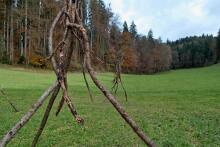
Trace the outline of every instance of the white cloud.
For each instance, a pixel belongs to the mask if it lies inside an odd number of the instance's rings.
[[[173,40],[182,37],[189,35],[200,35],[203,33],[209,33],[216,34],[220,26],[220,9],[218,8],[220,5],[220,1],[218,0],[158,0],[105,0],[106,4],[107,3],[111,2],[112,10],[116,13],[121,17],[122,21],[126,20],[129,24],[133,19],[137,26],[138,32],[146,34],[149,29],[153,29],[155,38],[161,36],[164,40],[168,38]]]

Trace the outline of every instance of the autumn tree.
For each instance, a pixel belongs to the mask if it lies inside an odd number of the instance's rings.
[[[122,54],[123,59],[122,66],[122,70],[125,72],[134,72],[134,71],[136,67],[136,55],[133,48],[132,47],[132,38],[131,34],[128,30],[127,23],[125,22],[123,26],[124,26],[123,31],[121,38],[121,42],[120,47]]]
[[[117,20],[113,20],[115,21],[112,21],[110,32],[109,49],[106,53],[105,57],[105,61],[107,69],[109,69],[113,71],[114,69],[111,68],[115,68],[111,65],[114,64],[115,58],[116,60],[117,53],[120,53],[120,43],[121,33],[120,29],[117,24],[118,23]]]
[[[109,47],[109,39],[110,23],[109,25],[110,20],[113,15],[110,8],[105,6],[103,0],[92,0],[94,1],[89,1],[88,6],[89,11],[88,26],[89,31],[90,35],[90,45],[93,49],[95,55],[102,59],[104,59],[104,56],[107,51]],[[93,60],[96,61],[96,59]]]

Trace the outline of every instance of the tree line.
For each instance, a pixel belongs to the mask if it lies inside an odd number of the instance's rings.
[[[119,18],[112,11],[110,5],[106,5],[102,0],[84,0],[83,8],[84,14],[83,19],[84,25],[88,31],[88,34],[93,55],[92,60],[98,70],[110,71],[113,70],[115,62],[120,62],[121,69],[125,73],[154,73],[164,71],[171,69],[195,67],[210,65],[218,62],[220,58],[220,32],[216,38],[211,35],[207,35],[188,37],[174,41],[167,41],[165,44],[160,38],[155,39],[152,30],[149,30],[148,34],[144,35],[138,34],[134,20],[130,25],[125,22],[121,25]],[[63,2],[64,1],[44,0],[1,0],[0,3],[1,8],[0,15],[1,22],[0,23],[0,60],[2,63],[15,64],[24,64],[31,65],[36,67],[49,68],[50,66],[45,59],[48,55],[48,35],[51,22]],[[72,59],[73,60],[78,62],[72,62],[71,68],[80,69],[80,56],[76,49]],[[62,32],[55,32],[55,40],[59,40],[62,36]],[[78,48],[78,44],[76,44],[74,48]],[[63,27],[62,22],[59,27]]]
[[[206,35],[189,37],[183,38],[173,42],[167,41],[167,43],[172,49],[172,56],[173,58],[171,67],[174,69],[183,68],[189,68],[206,66],[218,63],[220,59],[219,57],[220,49],[220,30],[217,37],[213,37],[213,35]]]

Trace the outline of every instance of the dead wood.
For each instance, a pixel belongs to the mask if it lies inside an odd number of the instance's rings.
[[[58,82],[55,83],[46,90],[38,100],[32,107],[20,120],[14,127],[5,134],[3,138],[0,142],[0,147],[4,147],[15,135],[31,118],[35,113],[41,106],[46,99],[57,86],[58,84]]]
[[[127,91],[126,90],[123,84],[123,82],[121,76],[121,65],[122,59],[123,57],[119,54],[121,53],[115,53],[117,54],[116,56],[116,60],[114,64],[115,68],[115,76],[113,80],[113,82],[112,93],[114,90],[115,95],[117,92],[119,84],[121,84],[122,89],[123,89],[126,101],[128,101]]]
[[[0,93],[4,96],[7,102],[8,102],[15,112],[19,112],[19,111],[16,107],[10,100],[7,95],[2,88],[1,90],[0,88]]]
[[[54,90],[48,104],[43,118],[41,122],[41,124],[36,135],[35,136],[35,137],[32,143],[32,147],[35,147],[37,143],[39,138],[43,131],[46,124],[51,110],[55,100],[58,94],[60,89],[60,85],[58,85]]]

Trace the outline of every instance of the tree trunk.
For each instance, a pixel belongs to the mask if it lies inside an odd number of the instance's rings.
[[[41,43],[41,33],[42,35],[41,28],[41,19],[40,15],[41,11],[41,0],[39,0],[39,4],[37,5],[39,5],[38,10],[38,25],[37,29],[38,31],[38,43],[37,44],[40,49],[42,48]],[[44,55],[44,50],[43,53]]]
[[[6,11],[5,9],[6,13],[6,58],[9,62],[9,56],[10,48],[9,50],[10,44],[10,40],[9,42],[10,38],[10,34],[9,36],[10,29],[9,25],[10,19],[10,10],[11,12],[10,8],[11,8],[9,4],[10,3],[6,3]]]
[[[13,28],[14,24],[14,20],[13,16],[14,18],[13,13],[13,4],[11,4],[11,13],[10,18],[11,16],[10,21],[10,61],[13,65],[14,61],[14,26]]]
[[[4,24],[3,29],[4,27],[3,34],[4,48],[5,49],[6,49],[6,27],[7,29],[6,24],[6,17],[7,19],[6,14],[6,6],[4,3],[4,22],[3,26]],[[5,51],[6,50],[4,50],[4,51]],[[3,57],[3,54],[2,55]]]
[[[27,64],[29,63],[28,50],[28,42],[27,44],[28,38],[27,40],[28,34],[28,15],[27,17],[28,13],[27,15],[28,11],[27,13],[28,5],[28,4],[27,0],[25,0],[25,34],[24,41],[25,39],[24,44],[24,53],[26,61],[26,65]]]

